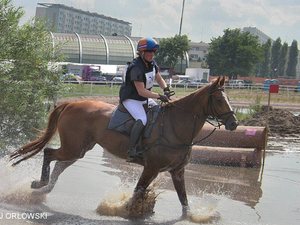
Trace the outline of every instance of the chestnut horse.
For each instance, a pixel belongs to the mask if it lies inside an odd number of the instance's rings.
[[[238,124],[236,117],[230,105],[223,86],[226,78],[219,78],[211,84],[199,89],[187,96],[162,106],[161,111],[153,128],[151,137],[143,140],[143,145],[145,149],[143,155],[143,159],[137,162],[144,167],[135,189],[133,196],[142,196],[147,188],[160,172],[167,171],[171,174],[173,183],[184,211],[188,208],[188,202],[185,189],[184,174],[185,167],[189,161],[191,149],[194,139],[203,126],[208,116],[212,116],[216,118],[223,124],[227,130],[235,130]],[[85,101],[64,103],[55,108],[49,117],[48,126],[44,133],[37,139],[17,150],[11,156],[11,160],[18,160],[13,163],[13,166],[31,157],[41,151],[58,129],[61,143],[60,148],[54,149],[46,147],[44,150],[44,154],[41,177],[39,181],[33,181],[31,187],[38,190],[42,193],[47,193],[52,190],[60,174],[69,166],[79,159],[84,157],[85,153],[93,148],[94,144],[98,144],[114,155],[121,158],[126,159],[129,140],[128,136],[112,130],[107,129],[109,121],[116,106],[100,101],[95,101],[87,100]],[[50,162],[55,160],[57,161],[50,177]]]

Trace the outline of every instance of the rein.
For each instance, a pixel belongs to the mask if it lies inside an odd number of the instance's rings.
[[[193,125],[194,124],[190,143],[192,144],[183,144],[183,146],[188,147],[192,147],[190,146],[196,145],[200,143],[204,140],[211,136],[215,131],[217,128],[221,129],[219,128],[223,125],[221,122],[218,118],[229,114],[234,114],[234,112],[232,110],[221,114],[218,114],[215,110],[215,109],[211,103],[212,102],[211,98],[212,98],[214,92],[219,91],[224,91],[224,88],[219,88],[215,89],[209,93],[209,97],[208,102],[210,114],[206,112],[206,119],[205,121],[212,125],[214,128],[209,134],[200,140],[193,142],[194,136],[196,131],[196,127],[197,121],[200,117],[200,115],[193,112],[188,111],[182,107],[179,106],[173,103],[169,103],[169,105],[173,106],[189,114],[192,114],[194,119]],[[214,119],[217,123],[217,125],[216,125],[210,121]],[[161,124],[162,129],[161,136],[162,138],[163,136],[163,124]],[[164,110],[162,113],[162,118],[164,115]],[[226,119],[225,124],[227,121]]]
[[[199,140],[195,142],[192,141],[193,139],[193,137],[196,131],[196,119],[197,121],[200,117],[200,115],[192,112],[187,111],[183,108],[171,103],[169,104],[171,104],[175,107],[182,110],[183,111],[190,114],[193,114],[194,122],[193,130],[192,132],[191,144],[187,144],[185,145],[191,147],[191,146],[199,144],[201,142],[206,139],[214,133],[216,129],[221,127],[222,125],[217,118],[217,117],[214,116],[214,117],[204,120],[213,126],[214,126],[214,129],[206,136],[200,140]],[[215,119],[217,121],[218,125],[216,125],[209,121],[212,119]]]

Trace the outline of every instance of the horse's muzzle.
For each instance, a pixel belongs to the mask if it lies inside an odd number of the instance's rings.
[[[225,124],[225,129],[228,130],[232,131],[236,129],[239,124],[239,123],[235,115],[234,114],[228,118]]]

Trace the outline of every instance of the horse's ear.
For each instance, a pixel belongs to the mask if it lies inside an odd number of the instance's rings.
[[[220,80],[220,76],[215,80],[214,81],[212,84],[212,86],[215,86],[219,85]]]
[[[221,85],[219,86],[224,86],[225,80],[225,76],[223,76],[222,79],[221,79],[219,84]]]

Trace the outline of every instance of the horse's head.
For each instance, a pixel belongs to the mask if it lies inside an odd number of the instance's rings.
[[[209,89],[208,112],[206,113],[210,116],[214,117],[224,125],[226,130],[231,130],[231,131],[236,129],[238,125],[238,121],[234,112],[230,104],[227,96],[224,91],[224,87],[225,77],[221,78],[222,77],[218,77],[218,79],[211,84],[209,88]]]

